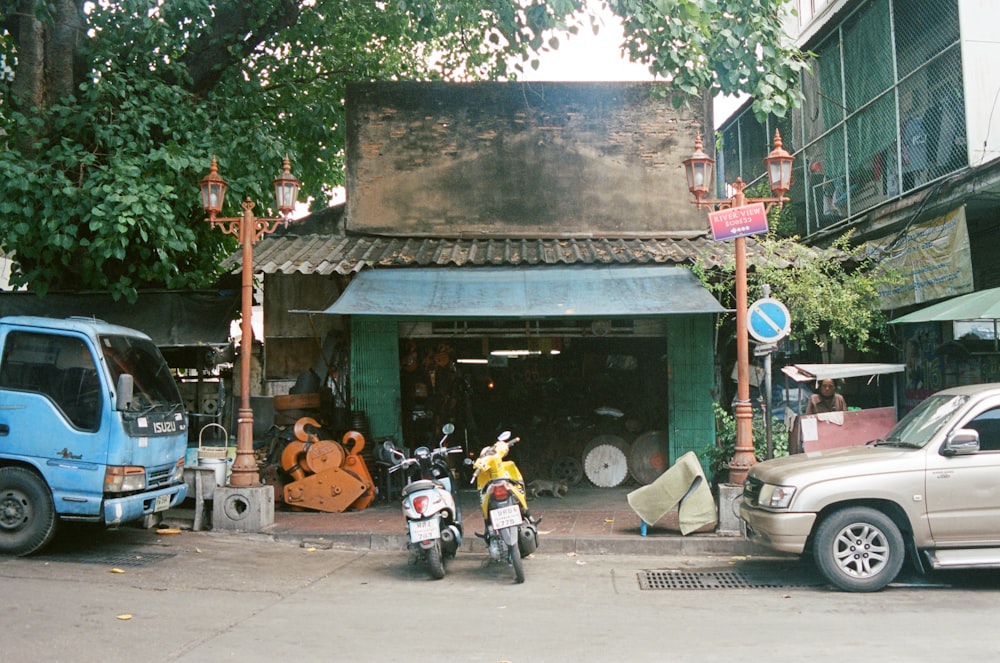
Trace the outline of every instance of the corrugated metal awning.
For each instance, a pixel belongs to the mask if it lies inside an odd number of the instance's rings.
[[[993,320],[1000,319],[1000,288],[992,288],[954,297],[918,310],[891,321],[892,324],[940,321],[945,322],[949,321],[982,319]]]
[[[687,268],[660,266],[610,267],[606,266],[566,266],[562,267],[436,268],[367,270],[356,276],[334,304],[321,313],[331,314],[464,319],[473,318],[522,318],[537,319],[567,317],[596,318],[653,316],[688,313],[722,314],[725,310]]]

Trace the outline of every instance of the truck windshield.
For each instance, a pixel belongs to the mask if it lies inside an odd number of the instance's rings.
[[[122,373],[132,374],[134,381],[133,406],[140,409],[163,406],[173,407],[182,403],[179,391],[167,365],[157,347],[148,339],[119,335],[102,335],[100,339],[101,348],[113,381],[117,383],[118,378]]]
[[[903,418],[893,429],[885,440],[879,442],[880,445],[893,445],[923,447],[930,441],[941,428],[949,422],[953,413],[966,403],[968,396],[958,396],[933,395],[923,401]]]

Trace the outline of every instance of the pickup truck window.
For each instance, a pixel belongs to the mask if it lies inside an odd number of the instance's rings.
[[[38,393],[46,396],[57,406],[76,428],[89,431],[97,431],[101,413],[100,382],[92,355],[82,339],[70,336],[30,332],[14,331],[7,335],[0,365],[0,388]]]
[[[1000,408],[994,408],[981,413],[963,427],[973,429],[979,433],[980,441],[980,451],[1000,451]]]
[[[926,445],[942,427],[949,422],[953,413],[967,401],[967,396],[950,396],[937,394],[927,398],[911,411],[896,425],[885,439],[879,442],[879,445],[892,446],[922,447]]]

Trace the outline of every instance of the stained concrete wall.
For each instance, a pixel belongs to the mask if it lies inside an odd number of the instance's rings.
[[[700,130],[701,99],[674,110],[668,95],[657,95],[655,83],[395,83],[354,84],[348,87],[346,186],[348,193],[346,228],[350,231],[393,235],[535,237],[626,237],[708,232],[707,215],[691,205],[681,161],[691,155],[695,133]]]

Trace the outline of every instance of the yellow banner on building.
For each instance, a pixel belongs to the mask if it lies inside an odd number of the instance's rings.
[[[944,215],[923,223],[912,225],[889,240],[884,240],[872,246],[873,253],[880,254],[879,264],[902,277],[902,281],[880,292],[882,310],[889,310],[949,297],[973,291],[973,283],[969,237],[966,222],[965,207],[962,206]]]

